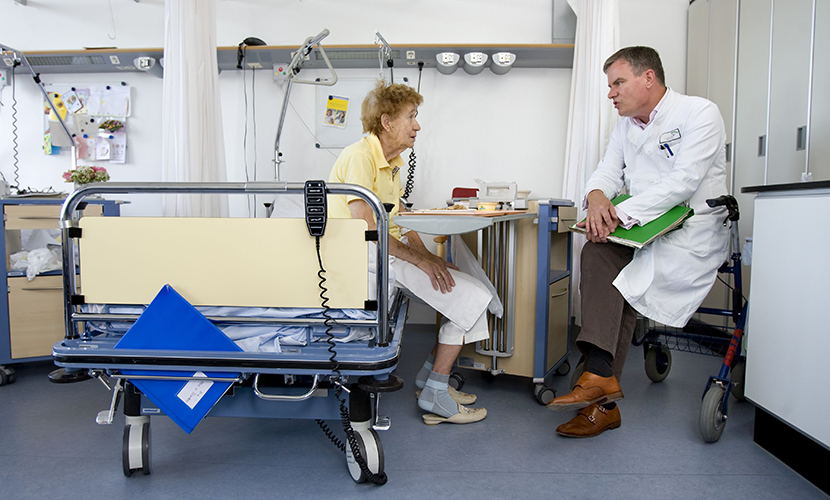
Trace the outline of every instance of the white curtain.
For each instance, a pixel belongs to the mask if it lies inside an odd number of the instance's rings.
[[[585,215],[582,205],[586,183],[604,154],[612,131],[619,119],[617,113],[607,95],[608,89],[606,76],[601,69],[605,60],[619,49],[619,23],[618,0],[567,0],[577,17],[566,151],[563,188],[563,198],[574,200],[579,211],[579,220]],[[580,252],[585,242],[584,236],[574,235],[572,282],[575,286],[572,291],[573,311],[577,324],[581,324],[581,298],[578,285],[579,279]]]
[[[165,0],[164,84],[162,125],[163,133],[162,156],[163,181],[196,182],[226,182],[225,157],[218,80],[216,37],[216,2],[201,0]],[[228,213],[227,195],[192,194],[188,195],[165,194],[163,212],[165,216],[227,217]]]

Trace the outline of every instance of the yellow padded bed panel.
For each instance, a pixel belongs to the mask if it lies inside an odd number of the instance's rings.
[[[268,218],[256,219],[241,218],[85,217],[78,221],[83,233],[79,241],[82,293],[87,303],[122,304],[149,304],[165,284],[169,284],[193,305],[260,307],[321,307],[317,273],[319,268],[314,238],[309,235],[303,219]],[[358,219],[329,219],[325,234],[321,239],[321,252],[326,280],[328,306],[334,308],[363,308],[368,292],[368,244],[365,240],[366,222]]]

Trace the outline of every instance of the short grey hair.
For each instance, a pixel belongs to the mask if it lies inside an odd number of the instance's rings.
[[[650,47],[640,46],[633,46],[620,49],[606,60],[603,67],[603,71],[607,74],[608,69],[612,64],[621,59],[628,62],[634,75],[639,76],[645,71],[649,69],[654,71],[656,79],[661,85],[665,87],[665,80],[663,66],[659,55],[656,50]]]

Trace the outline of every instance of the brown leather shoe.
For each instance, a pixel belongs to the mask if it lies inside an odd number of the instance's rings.
[[[577,382],[571,393],[554,399],[547,404],[547,408],[557,411],[572,409],[578,409],[586,407],[594,403],[602,404],[612,402],[623,398],[623,394],[620,386],[615,376],[607,377],[601,377],[595,374],[588,372],[584,372]]]
[[[609,429],[615,429],[621,426],[621,418],[618,406],[608,410],[597,404],[593,404],[581,410],[580,410],[576,417],[569,421],[557,427],[556,432],[563,436],[581,438],[594,437]]]

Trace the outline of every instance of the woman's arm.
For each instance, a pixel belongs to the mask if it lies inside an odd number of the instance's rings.
[[[411,232],[407,235],[411,245],[407,245],[392,237],[388,239],[389,254],[411,263],[426,273],[429,277],[434,289],[445,293],[451,291],[455,284],[453,277],[449,271],[447,262],[427,250],[417,233]],[[362,219],[366,221],[370,230],[376,230],[377,228],[374,217],[374,212],[364,200],[353,200],[348,203],[353,218]]]

